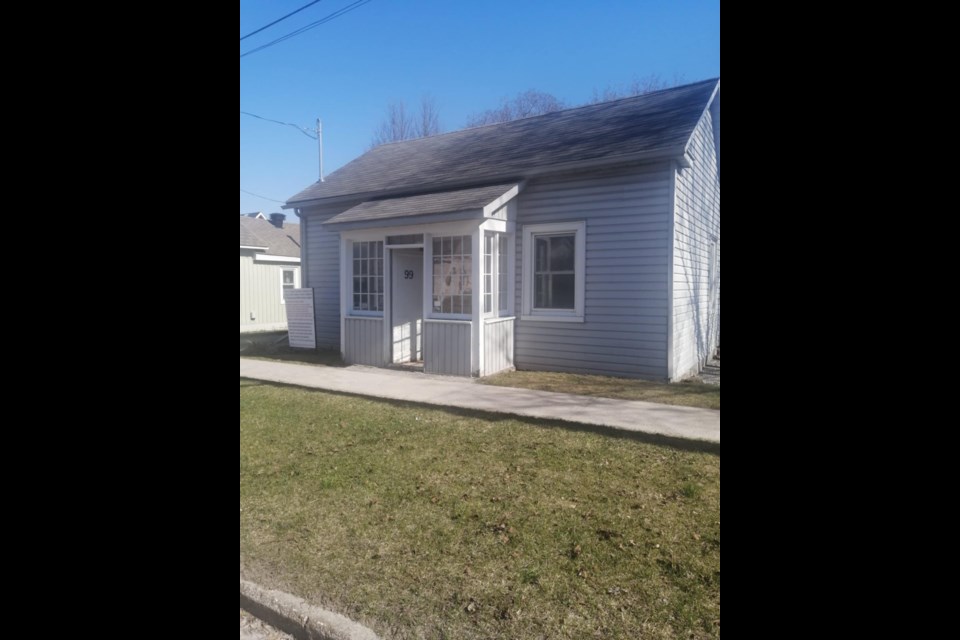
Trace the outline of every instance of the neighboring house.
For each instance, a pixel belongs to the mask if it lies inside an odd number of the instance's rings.
[[[269,222],[260,212],[240,217],[240,333],[262,331],[286,330],[287,324],[283,290],[300,287],[300,224],[285,224],[285,215],[281,213],[270,214]]]
[[[676,380],[698,372],[714,351],[719,333],[720,191],[720,82],[710,80],[640,96],[375,148],[288,200],[303,224],[305,286],[314,288],[317,345],[340,349],[348,362],[379,366],[422,360],[425,372],[456,375],[486,375],[513,368]]]

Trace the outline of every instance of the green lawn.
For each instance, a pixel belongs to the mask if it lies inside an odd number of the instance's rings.
[[[244,577],[327,606],[369,626],[384,638],[719,638],[720,631],[720,455],[689,451],[567,428],[560,424],[370,400],[240,379],[240,566]]]
[[[665,404],[696,407],[720,410],[720,385],[707,385],[698,381],[688,381],[677,383],[659,383],[641,380],[592,375],[550,372],[515,371],[479,379],[480,383],[498,386],[522,388],[590,396],[643,401]]]
[[[341,367],[346,366],[339,351],[323,350],[298,349],[287,346],[269,346],[255,345],[241,353],[241,357],[265,360],[271,360],[294,363]]]

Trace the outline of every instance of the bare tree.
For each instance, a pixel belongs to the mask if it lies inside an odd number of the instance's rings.
[[[680,85],[683,81],[683,77],[675,74],[672,82],[665,80],[658,74],[649,74],[643,78],[635,76],[628,85],[609,85],[601,91],[595,88],[590,104],[594,104],[623,98],[636,96]]]
[[[439,119],[439,110],[435,100],[432,96],[426,94],[421,97],[421,101],[419,117],[419,125],[417,131],[418,137],[426,137],[442,133],[442,130]]]
[[[414,114],[402,100],[391,102],[387,108],[387,114],[374,133],[371,143],[371,148],[385,143],[401,141],[434,135],[442,132],[439,120],[439,110],[435,101],[430,95],[424,95],[421,100],[420,113]]]
[[[389,103],[386,115],[375,132],[370,146],[377,146],[385,143],[405,140],[414,138],[414,123],[403,100]]]
[[[561,110],[565,107],[564,103],[553,95],[535,90],[528,90],[511,99],[504,99],[499,107],[471,115],[467,122],[467,127],[473,127],[504,122],[548,113]]]

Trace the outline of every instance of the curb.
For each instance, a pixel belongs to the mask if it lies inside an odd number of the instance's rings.
[[[371,630],[339,614],[314,606],[295,596],[283,592],[265,589],[254,583],[240,579],[240,607],[261,620],[293,636],[299,640],[379,640],[378,636]]]

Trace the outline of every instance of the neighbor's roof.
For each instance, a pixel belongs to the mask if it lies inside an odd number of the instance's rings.
[[[484,207],[501,197],[517,184],[511,183],[463,190],[365,202],[329,219],[325,224],[333,224],[429,215],[440,213],[451,213],[473,211],[480,213]]]
[[[592,161],[600,162],[681,155],[718,84],[718,78],[630,98],[571,109],[505,123],[463,130],[436,136],[382,145],[371,150],[288,200],[287,206],[299,206],[310,201],[334,197],[387,192],[412,193],[525,178],[531,171],[562,165]]]
[[[283,229],[279,229],[266,220],[240,216],[240,246],[255,247],[266,247],[268,255],[295,257],[300,257],[300,224],[285,223]]]

